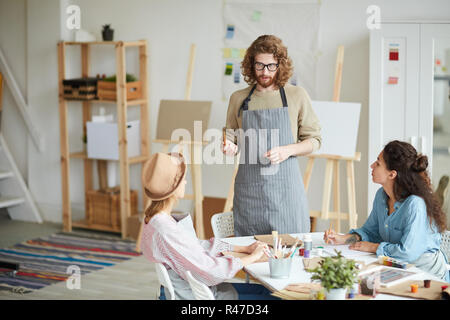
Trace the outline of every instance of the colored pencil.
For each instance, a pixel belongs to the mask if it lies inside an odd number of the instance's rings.
[[[331,231],[332,227],[332,223],[330,221],[330,226],[328,230],[328,235]],[[327,235],[327,242],[325,243],[329,244],[329,240],[330,241]]]

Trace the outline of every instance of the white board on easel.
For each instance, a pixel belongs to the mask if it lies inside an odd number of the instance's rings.
[[[329,101],[312,101],[312,107],[320,122],[322,142],[320,149],[315,152],[315,154],[337,155],[347,157],[351,157],[355,156],[360,115],[361,105],[360,103],[337,102]]]

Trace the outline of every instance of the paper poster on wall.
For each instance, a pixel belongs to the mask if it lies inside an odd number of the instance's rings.
[[[389,60],[392,61],[398,61],[399,59],[399,44],[397,43],[393,43],[389,44]]]
[[[225,59],[231,58],[231,48],[224,48],[223,51],[223,58],[227,58]]]
[[[225,74],[227,76],[231,75],[232,73],[233,68],[233,64],[231,63],[226,63]]]
[[[262,15],[261,11],[255,10],[254,12],[253,10],[252,19],[254,21],[260,21],[261,19],[261,15]]]
[[[240,64],[238,63],[237,62],[234,66],[234,83],[238,84],[240,83],[241,73]]]
[[[361,106],[360,103],[335,102],[325,101],[312,101],[312,107],[318,118],[321,126],[322,143],[321,148],[314,153],[321,154],[327,154],[353,157],[356,151],[356,149]]]
[[[398,77],[394,77],[392,76],[388,78],[388,84],[398,84]]]
[[[235,73],[238,64],[240,66],[247,49],[255,39],[262,35],[267,34],[275,35],[281,39],[288,49],[288,54],[293,61],[295,72],[289,83],[303,87],[312,98],[316,95],[316,70],[317,58],[319,54],[318,39],[320,16],[320,3],[316,0],[289,1],[289,10],[286,10],[286,6],[281,6],[277,0],[266,0],[262,2],[247,0],[225,0],[224,9],[224,45],[223,57],[224,65],[231,63],[230,71],[226,71],[222,76],[222,99],[227,102],[233,92],[248,87],[241,74],[239,82]],[[230,27],[233,26],[232,37]]]
[[[228,25],[227,28],[226,38],[228,39],[232,39],[234,35],[234,26],[232,25]]]

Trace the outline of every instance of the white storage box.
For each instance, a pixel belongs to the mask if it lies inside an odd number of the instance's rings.
[[[119,160],[118,126],[117,123],[111,122],[87,122],[87,154],[88,158],[110,160]],[[127,133],[126,131],[128,147],[128,157],[140,156],[140,127],[139,120],[127,122]]]

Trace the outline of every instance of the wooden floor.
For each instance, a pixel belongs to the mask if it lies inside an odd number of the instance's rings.
[[[81,276],[81,289],[68,289],[65,281],[25,294],[6,292],[0,291],[0,300],[45,300],[49,299],[54,300],[100,300],[104,299],[111,300],[155,300],[157,289],[159,285],[154,267],[145,257],[140,256],[104,269]]]

